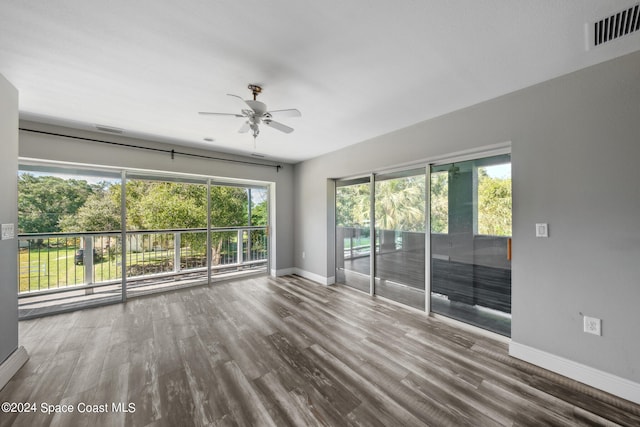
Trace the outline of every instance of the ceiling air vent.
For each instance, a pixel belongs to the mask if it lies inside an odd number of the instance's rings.
[[[123,129],[107,126],[101,125],[97,125],[96,123],[95,128],[100,131],[105,132],[117,134],[121,134],[123,133]]]
[[[625,10],[612,15],[594,23],[593,30],[593,46],[598,46],[605,43],[640,30],[640,3]]]

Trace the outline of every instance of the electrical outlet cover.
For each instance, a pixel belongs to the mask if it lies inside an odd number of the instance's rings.
[[[584,332],[596,335],[601,336],[601,319],[585,316],[584,317]]]
[[[1,227],[1,240],[7,240],[15,238],[15,230],[13,222],[8,224],[2,224]]]

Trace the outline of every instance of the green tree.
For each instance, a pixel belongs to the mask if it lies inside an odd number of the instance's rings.
[[[512,232],[512,199],[511,178],[505,178],[491,177],[482,169],[478,169],[478,233],[484,235],[507,236],[511,236]]]
[[[268,226],[268,200],[267,202],[268,192],[264,189],[255,189],[255,188],[250,191],[251,197],[251,226]]]
[[[60,226],[62,231],[69,232],[99,231],[113,231],[121,229],[121,222],[120,199],[119,200],[120,189],[120,185],[114,185],[106,190],[102,189],[89,196],[83,206],[74,214],[65,215],[60,221]]]
[[[251,217],[250,226],[268,226],[268,203],[267,199],[268,193],[266,190],[253,188],[250,193],[251,195]],[[251,246],[251,252],[250,256],[254,258],[260,258],[266,255],[267,246],[267,238],[268,232],[265,230],[250,230]]]
[[[140,219],[136,221],[141,224],[143,229],[201,228],[205,228],[207,224],[206,186],[181,183],[165,182],[153,182],[145,193],[136,195],[136,209],[132,210],[132,214],[140,214]]]
[[[430,212],[431,228],[431,233],[448,233],[448,172],[436,172],[431,174]]]
[[[52,176],[38,177],[23,173],[19,179],[20,232],[55,232],[112,231],[121,229],[121,185],[104,182],[93,186],[78,180],[65,180]],[[128,230],[155,230],[189,228],[207,228],[207,189],[205,185],[143,180],[127,180],[126,189],[126,224]],[[213,186],[211,190],[211,227],[248,226],[248,191],[243,187]],[[252,225],[267,225],[268,214],[266,196],[261,201],[258,191],[252,210]],[[225,231],[211,233],[214,263],[219,260],[222,252],[227,249],[222,246],[237,234]],[[205,233],[186,233],[181,238],[194,250],[204,252],[206,245]],[[263,241],[264,234],[256,231],[252,235],[252,242],[256,244]]]
[[[18,176],[18,228],[20,233],[36,233],[57,232],[61,231],[60,219],[68,215],[74,215],[96,189],[85,181],[72,179],[67,180],[52,176],[42,176],[38,177],[25,173]]]
[[[206,187],[202,185],[133,179],[126,182],[126,217],[128,230],[157,230],[187,228],[206,228]],[[195,252],[205,253],[206,245],[206,236],[202,233],[183,233],[182,238],[182,244],[188,246]],[[120,185],[114,186],[109,198],[112,204],[120,205]],[[141,235],[134,235],[129,243],[133,250],[144,249],[140,240]],[[173,237],[171,234],[168,239],[163,239],[159,242],[153,241],[149,243],[156,247],[162,242],[162,246],[172,245]]]
[[[140,230],[147,228],[145,224],[146,219],[140,203],[142,199],[146,194],[150,193],[153,186],[158,183],[149,181],[139,180],[128,180],[125,187],[126,195],[126,209],[127,229]],[[121,196],[119,184],[116,191],[118,197]]]
[[[340,227],[358,227],[367,226],[370,221],[370,196],[369,183],[361,184],[337,187],[336,191],[336,225]]]
[[[376,182],[375,195],[375,205],[376,227],[385,230],[414,231],[424,231],[425,223],[425,179],[423,175],[385,180]],[[340,187],[336,191],[336,226],[341,227],[360,227],[368,225],[370,213],[370,193],[368,184],[360,184]]]
[[[246,189],[240,187],[218,186],[211,186],[211,227],[243,226],[248,224],[248,198]]]
[[[260,203],[252,206],[252,211],[251,226],[268,226],[268,209],[267,200]]]
[[[238,187],[218,186],[212,186],[210,191],[211,201],[211,227],[218,227],[243,226],[248,225],[248,197],[246,189]],[[211,237],[212,263],[215,265],[220,264],[225,242],[232,237],[229,232],[212,232]],[[239,250],[241,242],[237,242],[237,247]]]
[[[376,201],[375,205],[376,227],[385,230],[424,232],[425,226],[425,178],[423,174],[419,176],[414,176],[380,181],[376,183]]]
[[[127,225],[129,229],[146,230],[152,229],[157,230],[183,228],[207,228],[207,190],[205,185],[155,181],[132,180],[127,183]],[[247,189],[240,187],[212,186],[210,191],[211,199],[211,227],[247,226],[248,222],[248,204]],[[232,233],[228,232],[212,232],[211,237],[213,263],[219,263],[226,242]],[[192,249],[203,252],[206,245],[205,235],[201,233],[185,233],[182,238]]]

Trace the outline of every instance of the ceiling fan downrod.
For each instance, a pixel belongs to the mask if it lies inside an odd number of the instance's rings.
[[[261,93],[262,92],[262,88],[261,87],[257,85],[249,84],[248,87],[248,89],[252,91],[253,96],[253,100],[255,101],[257,97],[257,95]]]

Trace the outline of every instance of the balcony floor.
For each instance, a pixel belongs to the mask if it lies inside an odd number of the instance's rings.
[[[108,304],[121,302],[121,283],[97,286],[93,288],[63,288],[60,292],[48,293],[34,293],[20,298],[18,307],[19,319],[24,320],[53,314],[66,312]],[[205,270],[198,272],[188,272],[158,276],[144,276],[127,280],[127,297],[130,298],[148,294],[207,284],[207,274]],[[242,270],[221,272],[212,275],[212,282],[228,280],[249,275],[266,273],[266,267],[258,265],[253,267],[245,266]]]
[[[391,252],[377,255],[376,260],[381,276],[387,278],[392,278],[401,284],[388,280],[376,280],[376,294],[420,310],[425,310],[424,293],[425,280],[424,269],[424,253],[411,253]],[[447,296],[433,293],[431,300],[431,311],[505,336],[511,336],[511,314],[485,308],[480,306],[449,300]],[[369,293],[369,277],[370,259],[367,255],[359,258],[344,260],[344,269],[337,274],[337,281],[346,277],[350,287]],[[439,278],[440,282],[447,279]]]

